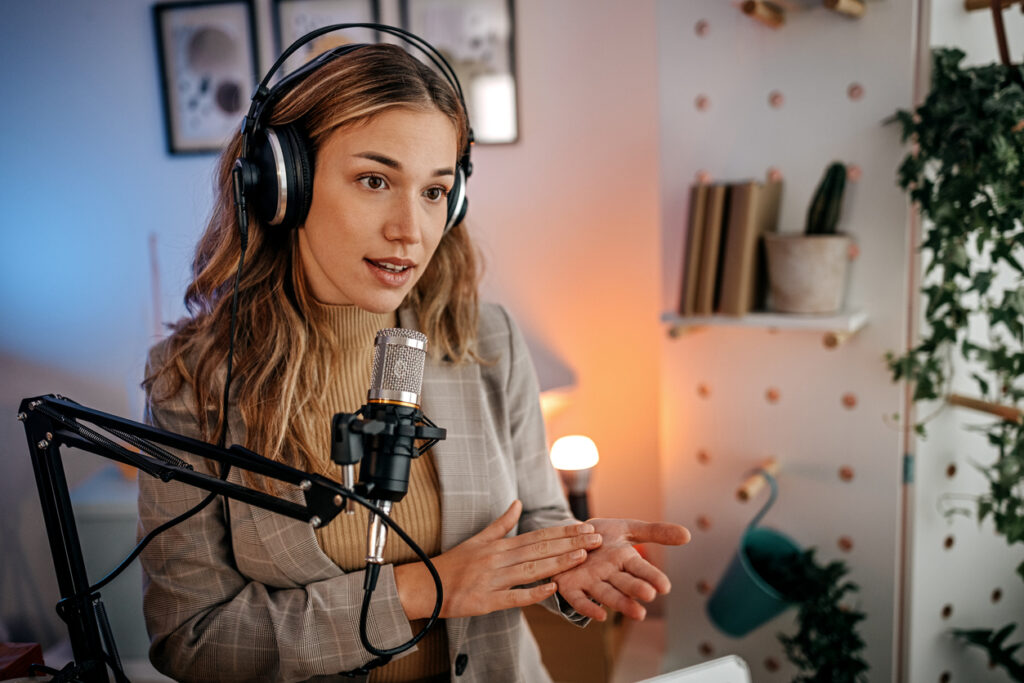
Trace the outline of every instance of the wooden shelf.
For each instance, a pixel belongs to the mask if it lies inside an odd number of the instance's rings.
[[[707,327],[739,327],[820,332],[825,333],[825,345],[831,347],[837,346],[865,326],[869,318],[865,311],[858,309],[831,315],[808,315],[773,313],[753,313],[739,317],[719,315],[684,317],[674,313],[666,313],[662,315],[662,321],[669,324],[669,335],[676,338],[687,332]]]

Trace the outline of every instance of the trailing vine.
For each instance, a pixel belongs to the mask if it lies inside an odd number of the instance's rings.
[[[924,103],[912,112],[901,110],[892,118],[902,127],[902,139],[914,145],[899,167],[898,180],[924,218],[921,248],[926,265],[923,277],[924,321],[920,342],[901,356],[886,355],[894,381],[909,380],[915,402],[944,399],[950,385],[956,356],[966,364],[979,395],[986,401],[1019,408],[1024,395],[1024,192],[1024,69],[996,64],[974,67],[960,66],[966,54],[956,49],[940,48],[933,51],[932,88]],[[989,490],[976,498],[978,524],[989,518],[1008,544],[1024,543],[1024,424],[1002,420],[981,428],[997,456],[992,464],[978,466],[988,480]],[[1013,662],[1001,645],[1015,625],[1010,625],[996,632],[979,630],[957,632],[966,641],[988,649],[993,662]],[[925,421],[915,424],[916,432],[925,436]],[[1024,562],[1016,571],[1024,580]]]

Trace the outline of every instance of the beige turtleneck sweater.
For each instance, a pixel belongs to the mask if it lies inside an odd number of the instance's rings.
[[[373,314],[353,306],[321,305],[338,336],[341,351],[335,369],[335,379],[324,398],[331,413],[355,411],[364,404],[371,376],[374,338],[378,330],[395,326],[395,313]],[[430,557],[440,553],[440,484],[432,453],[428,453],[412,461],[408,494],[393,507],[391,516]],[[415,652],[373,671],[369,679],[374,683],[395,683],[433,679],[448,680],[449,662],[446,633],[443,622],[438,622],[418,644]],[[316,537],[324,552],[344,571],[357,571],[365,568],[367,509],[357,505],[355,515],[341,514],[325,527],[316,529]],[[392,532],[385,547],[384,558],[386,563],[396,564],[418,561],[418,557]],[[422,629],[425,619],[411,622],[414,635]],[[340,467],[332,464],[336,478],[340,480]]]

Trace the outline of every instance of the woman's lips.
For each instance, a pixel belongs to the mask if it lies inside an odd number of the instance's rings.
[[[412,262],[404,259],[385,259],[377,260],[366,258],[364,262],[379,281],[387,286],[398,287],[405,285],[412,276],[414,270]]]

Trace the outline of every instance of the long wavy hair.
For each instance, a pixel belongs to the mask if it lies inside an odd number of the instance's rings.
[[[297,252],[297,231],[282,235],[250,220],[250,236],[240,286],[230,402],[240,411],[246,430],[246,447],[302,470],[329,473],[324,454],[328,442],[330,417],[319,399],[333,380],[337,337],[308,290]],[[167,348],[142,382],[153,407],[176,396],[185,387],[193,392],[201,439],[212,441],[226,419],[221,404],[228,355],[232,290],[241,251],[232,186],[232,167],[241,150],[241,135],[235,134],[222,154],[216,176],[214,211],[197,245],[192,267],[193,278],[184,295],[188,315],[173,325]],[[451,119],[458,134],[458,154],[466,145],[469,124],[462,104],[447,81],[397,46],[384,44],[364,47],[332,60],[309,75],[276,104],[269,120],[271,125],[294,123],[306,132],[314,155],[333,131],[366,122],[382,112],[396,107],[440,111]],[[431,353],[455,364],[478,359],[474,351],[478,312],[478,255],[463,224],[458,224],[443,237],[424,274],[403,303],[416,313],[420,329],[431,339]],[[266,490],[275,488],[261,478],[245,473],[246,483]]]

